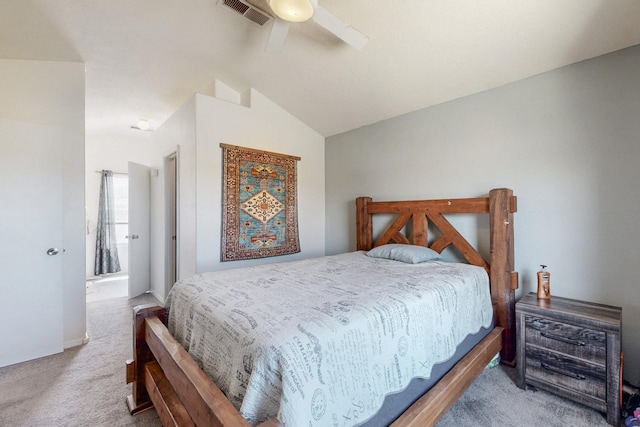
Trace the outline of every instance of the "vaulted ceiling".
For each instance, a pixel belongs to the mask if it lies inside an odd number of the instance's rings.
[[[131,137],[132,127],[140,117],[149,118],[152,128],[157,128],[194,93],[206,89],[215,78],[240,91],[253,87],[326,137],[494,87],[640,43],[640,0],[401,0],[319,0],[320,5],[370,38],[364,49],[352,48],[312,21],[291,25],[282,54],[268,55],[264,51],[273,22],[272,18],[262,26],[224,5],[221,0],[0,0],[0,59],[75,61],[86,63],[86,118],[87,136]]]

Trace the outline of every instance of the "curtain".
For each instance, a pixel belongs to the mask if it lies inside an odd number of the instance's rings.
[[[114,273],[120,271],[120,267],[116,244],[115,222],[113,180],[113,171],[103,170],[101,182],[97,230],[96,249],[94,272],[96,276],[109,273]]]

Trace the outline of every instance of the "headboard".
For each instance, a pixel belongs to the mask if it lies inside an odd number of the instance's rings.
[[[514,269],[514,234],[513,213],[517,211],[517,199],[511,189],[499,188],[490,190],[488,197],[456,199],[374,202],[371,197],[360,197],[356,199],[356,210],[357,250],[368,250],[374,247],[389,243],[411,244],[425,246],[437,251],[441,252],[450,245],[454,246],[469,263],[483,267],[489,275],[490,281],[495,323],[505,329],[503,348],[501,354],[502,362],[511,366],[515,365],[516,338],[515,323],[515,290],[518,286],[518,276]],[[490,231],[490,259],[486,260],[480,254],[453,226],[443,215],[459,213],[489,214]],[[375,241],[373,237],[373,222],[372,218],[374,214],[393,214],[397,215],[391,225]],[[428,230],[429,221],[442,234],[429,245]],[[404,235],[402,230],[410,223],[412,232],[410,236]]]

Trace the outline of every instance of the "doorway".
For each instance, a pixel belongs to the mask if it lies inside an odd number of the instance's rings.
[[[128,296],[128,275],[129,263],[128,259],[129,245],[128,220],[129,202],[128,198],[129,192],[129,181],[128,174],[123,172],[113,172],[112,180],[113,200],[113,214],[115,233],[116,246],[120,269],[119,271],[112,273],[98,275],[87,278],[86,283],[86,302],[93,302],[108,299]],[[96,246],[95,238],[91,245]],[[102,174],[102,171],[94,171],[97,173]]]
[[[159,204],[150,209],[148,204],[141,215],[149,221],[153,215],[159,228],[154,231],[149,224],[142,226],[135,224],[132,218],[139,216],[134,212],[136,205],[143,201],[151,202],[150,194],[143,196],[137,195],[133,188],[138,187],[134,181],[138,181],[132,172],[132,162],[127,163],[129,167],[123,175],[128,178],[128,224],[118,220],[118,235],[131,236],[124,242],[129,245],[122,251],[120,260],[124,275],[119,278],[115,276],[95,277],[93,273],[94,248],[96,244],[96,222],[98,205],[99,173],[93,172],[101,167],[102,160],[98,158],[87,172],[87,211],[87,283],[89,292],[95,287],[100,286],[100,290],[108,288],[114,292],[103,292],[105,297],[136,296],[138,292],[125,291],[126,286],[136,282],[142,272],[147,274],[146,279],[139,281],[145,285],[140,287],[142,292],[150,291],[161,301],[165,298],[168,292],[180,276],[179,185],[180,157],[179,146],[174,146],[160,155],[162,160],[162,166],[159,170],[146,166],[146,172],[140,173],[148,178],[145,188],[159,193],[154,202]],[[157,232],[153,250],[154,255],[162,258],[151,260],[148,253],[144,256],[136,255],[136,251],[146,237],[150,237],[152,232]],[[150,275],[154,277],[157,283],[151,288]],[[87,301],[91,301],[97,295],[88,295]],[[149,248],[149,244],[145,244],[144,247]]]
[[[179,161],[179,156],[178,147],[164,157],[164,163],[165,179],[164,183],[165,193],[165,244],[166,250],[165,262],[166,268],[165,275],[166,279],[165,282],[164,297],[179,278],[179,233],[178,229],[179,215],[179,186],[178,181],[179,173],[178,169]]]

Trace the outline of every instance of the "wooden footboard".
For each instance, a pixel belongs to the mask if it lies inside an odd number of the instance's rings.
[[[227,399],[219,389],[168,331],[164,323],[164,308],[152,305],[142,305],[134,308],[134,360],[127,361],[127,383],[132,383],[132,395],[128,396],[127,402],[131,415],[155,406],[163,426],[205,426],[250,427],[250,425]],[[261,424],[261,427],[274,427],[282,425],[276,420],[272,419]]]
[[[131,415],[155,406],[163,426],[185,427],[194,426],[247,427],[251,426],[227,399],[215,384],[171,335],[163,322],[164,308],[152,305],[142,305],[134,308],[134,360],[127,361],[127,383],[133,383],[132,394],[126,399]],[[432,427],[442,415],[453,405],[502,347],[503,328],[496,327],[462,359],[428,392],[419,399],[393,423],[391,427]],[[269,419],[259,427],[285,427],[277,419]]]

